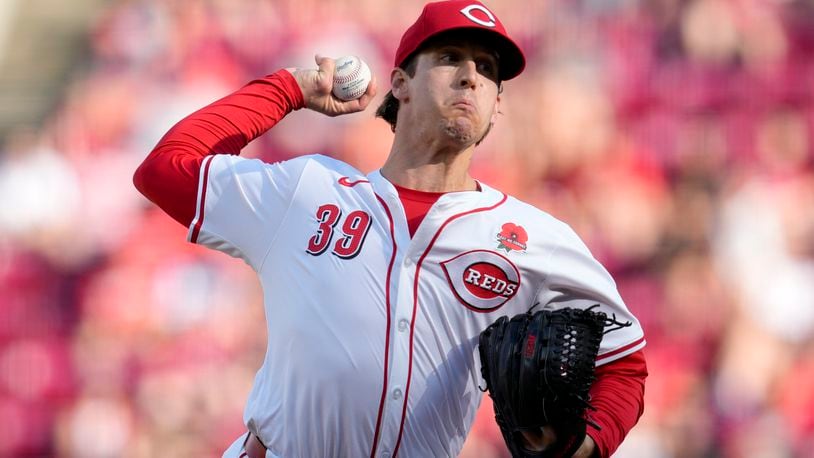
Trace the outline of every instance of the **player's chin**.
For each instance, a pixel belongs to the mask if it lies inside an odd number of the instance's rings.
[[[444,130],[448,137],[463,146],[468,146],[477,142],[483,135],[483,129],[477,121],[467,116],[460,116],[445,121]]]

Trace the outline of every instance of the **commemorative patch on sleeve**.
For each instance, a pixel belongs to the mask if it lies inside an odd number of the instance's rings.
[[[503,250],[507,253],[514,251],[525,252],[527,248],[526,242],[528,241],[528,236],[526,231],[523,227],[513,223],[507,222],[502,225],[501,230],[496,237],[498,244],[497,248]]]

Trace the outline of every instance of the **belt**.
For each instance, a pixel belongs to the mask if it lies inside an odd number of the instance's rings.
[[[265,458],[267,448],[257,436],[251,432],[249,432],[243,447],[243,451],[240,456],[240,458]]]

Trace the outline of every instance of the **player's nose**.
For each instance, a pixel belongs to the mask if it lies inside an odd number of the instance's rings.
[[[473,59],[465,59],[461,61],[458,71],[458,86],[461,88],[472,88],[474,89],[477,83],[477,65]]]

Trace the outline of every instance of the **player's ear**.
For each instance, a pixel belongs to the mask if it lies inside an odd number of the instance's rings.
[[[404,69],[396,67],[391,72],[391,91],[394,97],[401,102],[407,101],[409,94],[409,89],[408,84],[409,76]]]

